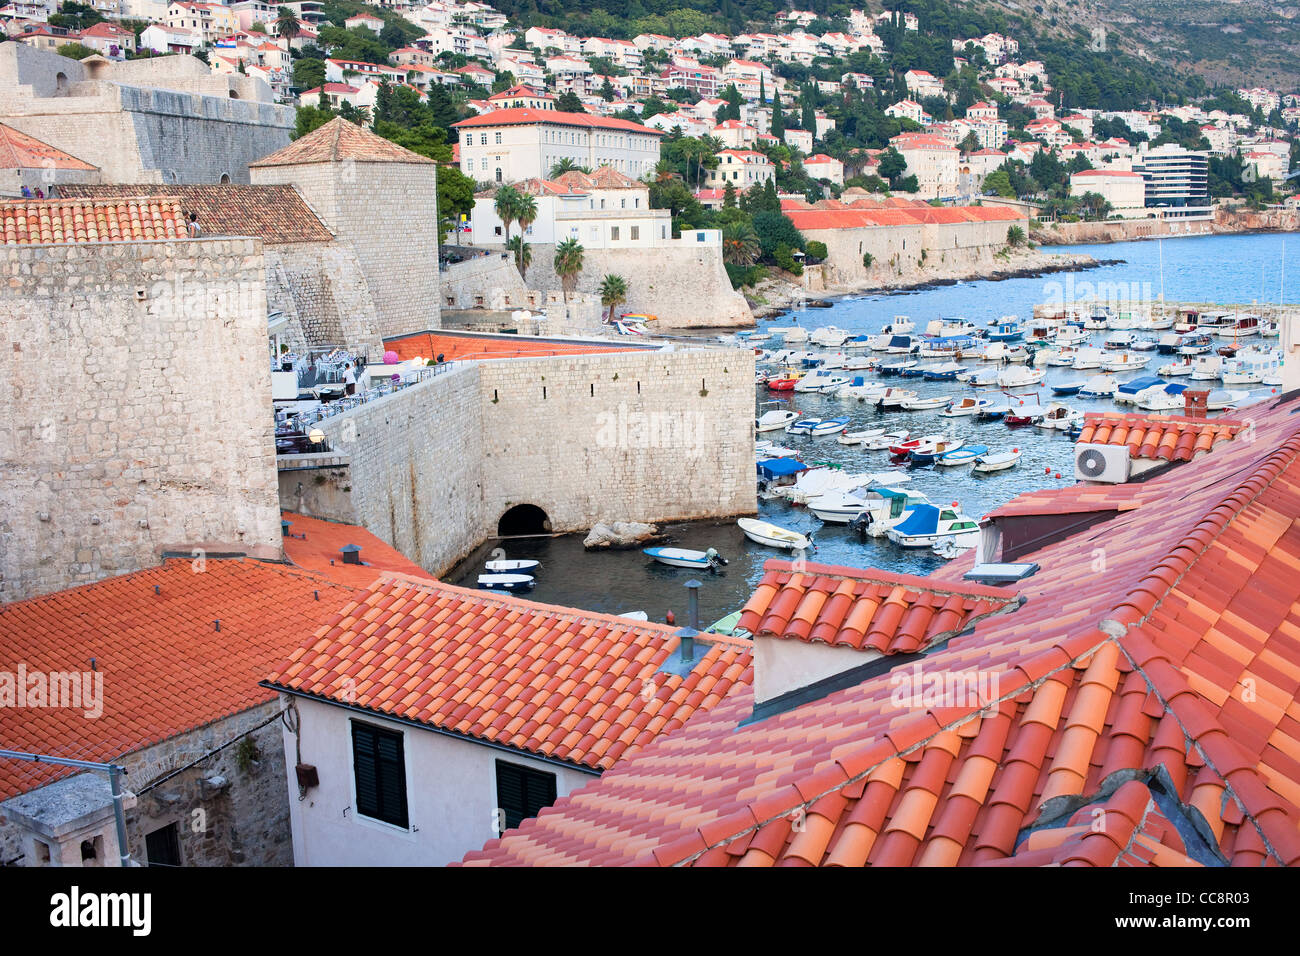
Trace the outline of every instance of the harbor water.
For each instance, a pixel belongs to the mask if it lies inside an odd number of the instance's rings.
[[[877,333],[897,315],[910,316],[919,334],[933,318],[963,318],[981,326],[1008,314],[1027,324],[1037,303],[1119,295],[1135,307],[1159,299],[1248,304],[1300,301],[1300,295],[1286,291],[1290,278],[1300,287],[1300,235],[1256,235],[1196,237],[1058,249],[1121,262],[1084,271],[999,281],[974,281],[898,293],[857,296],[837,301],[830,308],[805,309],[759,323],[761,329],[799,324],[809,330],[832,325],[854,334]],[[664,567],[637,551],[586,552],[580,535],[488,541],[448,574],[448,582],[471,587],[496,548],[509,557],[541,560],[536,587],[528,596],[540,601],[607,613],[642,611],[658,621],[670,610],[685,623],[685,581],[699,579],[701,618],[706,625],[740,608],[763,573],[764,562],[791,556],[748,541],[732,519],[660,525],[671,546],[700,550],[716,548],[729,563],[714,573]],[[773,432],[759,436],[798,450],[804,463],[830,462],[852,472],[909,471],[909,484],[937,504],[957,502],[965,513],[978,519],[1023,492],[1073,483],[1073,445],[1063,432],[1031,427],[1012,428],[1002,422],[940,417],[938,408],[921,412],[881,412],[862,402],[814,393],[773,393],[757,387],[755,412],[787,407],[803,417],[850,417],[849,431],[884,426],[920,435],[941,433],[1000,452],[1018,448],[1023,458],[1013,470],[975,475],[968,466],[907,468],[891,465],[889,453],[838,444],[834,436],[815,438]],[[842,525],[824,524],[804,508],[779,500],[759,503],[758,517],[794,531],[814,533],[815,549],[805,556],[812,562],[926,575],[945,562],[927,549],[902,549],[885,538],[862,538]],[[1060,401],[1082,411],[1135,410],[1108,400],[1053,396],[1052,384],[1085,380],[1101,372],[1052,367],[1040,386],[1014,390],[1027,404]],[[974,389],[962,383],[893,378],[882,381],[929,396],[1004,398],[996,389]],[[1153,358],[1145,369],[1115,374],[1119,382],[1150,374],[1171,358],[1148,352]],[[1274,389],[1256,387],[1234,416],[1249,417],[1249,403],[1266,398]],[[1106,333],[1098,331],[1087,345],[1099,346]],[[1217,382],[1191,382],[1193,387],[1223,387]],[[768,347],[781,347],[775,336]]]

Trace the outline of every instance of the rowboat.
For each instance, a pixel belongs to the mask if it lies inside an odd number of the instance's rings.
[[[823,420],[819,418],[806,418],[793,421],[784,428],[787,434],[810,434],[813,428]]]
[[[863,443],[866,450],[884,450],[896,444],[900,444],[909,438],[910,432],[906,430],[898,430],[900,431],[889,432],[875,438],[868,439]]]
[[[821,437],[845,431],[850,421],[849,417],[836,417],[822,420],[811,427],[808,433],[811,437]]]
[[[950,401],[944,410],[939,413],[943,417],[961,417],[974,415],[978,409],[981,401],[974,398],[967,397]]]
[[[785,378],[768,379],[767,386],[770,391],[793,391],[795,386],[799,382],[799,377],[783,377]]]
[[[838,443],[844,445],[854,445],[861,444],[871,439],[884,435],[886,430],[883,428],[877,428],[851,432],[846,431],[840,434],[837,439]]]
[[[498,559],[485,562],[485,571],[497,573],[524,573],[536,570],[540,565],[540,561],[534,560],[520,560]]]
[[[964,445],[963,446],[940,455],[935,463],[940,466],[947,467],[970,464],[989,450],[986,445]]]
[[[643,549],[643,553],[652,558],[657,562],[668,566],[704,570],[710,570],[728,563],[715,549],[710,548],[705,551],[665,547],[653,547]]]
[[[1008,469],[1014,467],[1020,460],[1023,454],[1017,449],[1013,449],[1009,452],[1004,452],[981,455],[976,461],[972,472],[990,473]]]
[[[1008,426],[1013,427],[1036,424],[1040,421],[1047,410],[1040,404],[1023,404],[1019,405],[1012,405],[1005,415],[1004,421]]]
[[[905,402],[917,397],[917,393],[911,390],[892,388],[887,388],[876,401],[877,406],[883,410],[902,408]]]
[[[939,396],[937,397],[925,397],[927,398],[916,397],[903,402],[901,406],[905,411],[913,411],[926,410],[948,405],[951,400],[951,396]]]
[[[798,413],[791,410],[776,409],[766,412],[756,419],[755,426],[758,433],[781,430],[798,418]]]
[[[928,447],[947,440],[947,436],[941,435],[929,435],[899,442],[889,447],[890,452],[895,455],[905,457],[918,448],[924,446]]]
[[[478,574],[477,583],[479,588],[511,592],[529,590],[535,586],[535,577],[525,574],[501,573]]]
[[[786,550],[805,550],[813,545],[812,536],[801,534],[754,518],[739,518],[737,524],[745,535],[751,540],[759,544]]]
[[[1059,395],[1073,395],[1078,393],[1083,387],[1085,383],[1079,382],[1074,382],[1070,383],[1064,383],[1052,386],[1053,393]]]
[[[908,459],[910,464],[920,466],[934,464],[943,454],[960,449],[965,444],[959,439],[954,439],[928,443],[924,442],[916,448],[909,452]]]

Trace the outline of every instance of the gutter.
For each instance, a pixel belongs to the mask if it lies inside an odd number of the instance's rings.
[[[409,718],[379,712],[353,704],[342,703],[334,699],[289,688],[265,680],[258,683],[261,687],[337,707],[372,718],[386,720],[519,756],[525,757],[558,767],[582,772],[598,778],[603,774],[602,770],[571,762],[538,754],[528,751],[439,727]]]

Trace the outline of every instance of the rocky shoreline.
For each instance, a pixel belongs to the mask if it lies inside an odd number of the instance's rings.
[[[970,281],[997,281],[1020,278],[1033,278],[1055,273],[1090,269],[1118,263],[1123,260],[1099,260],[1087,255],[1044,253],[1033,250],[1014,252],[1003,260],[996,261],[984,267],[959,271],[929,270],[882,281],[865,281],[851,287],[831,286],[812,294],[794,278],[784,273],[766,280],[753,289],[746,291],[746,298],[756,319],[779,315],[793,308],[801,308],[818,299],[830,301],[855,296],[913,292]]]

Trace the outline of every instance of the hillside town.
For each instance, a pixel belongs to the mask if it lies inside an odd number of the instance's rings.
[[[478,2],[11,0],[0,13],[0,322],[6,388],[0,401],[0,872],[97,868],[732,866],[1220,868],[1300,867],[1300,308],[1285,269],[1300,248],[1300,91],[1216,88],[1174,76],[1166,98],[1129,53],[1064,60],[1043,36],[945,35],[927,2],[780,11],[742,33],[683,30],[588,36],[577,25],[620,22],[585,6],[568,31]],[[316,894],[308,878],[282,895],[290,907]]]

